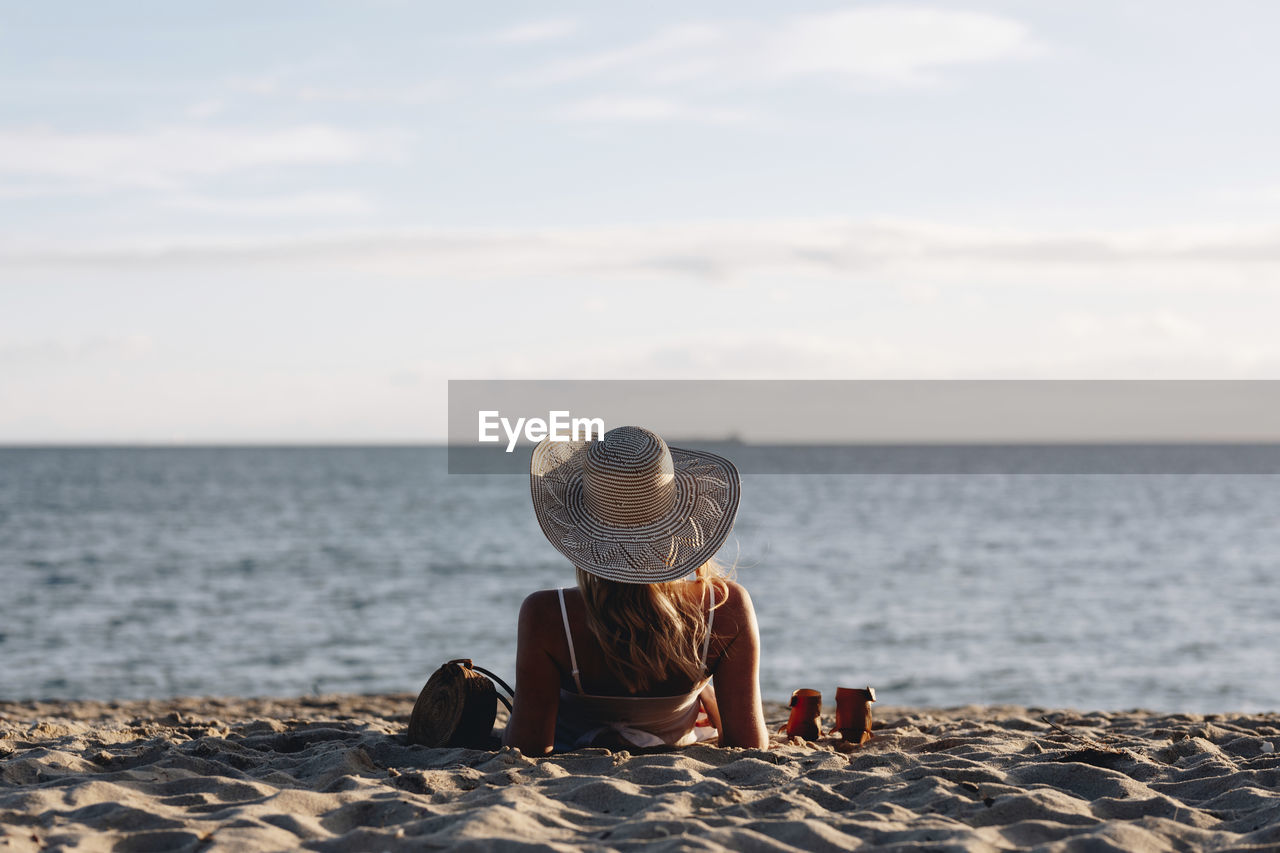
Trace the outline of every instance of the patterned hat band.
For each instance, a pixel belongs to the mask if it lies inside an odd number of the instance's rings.
[[[549,541],[578,567],[607,579],[631,583],[667,582],[688,574],[714,555],[731,532],[740,496],[740,477],[732,462],[713,454],[670,447],[650,430],[631,426],[614,428],[598,441],[556,442],[545,440],[534,449],[531,461],[531,492],[538,521]]]

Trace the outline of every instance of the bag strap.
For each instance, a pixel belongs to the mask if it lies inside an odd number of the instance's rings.
[[[487,669],[474,664],[471,659],[455,659],[447,662],[447,664],[457,664],[487,676],[504,689],[510,697],[514,700],[514,690],[499,676]],[[512,702],[501,694],[495,691],[497,697],[507,709],[509,713],[513,712]]]

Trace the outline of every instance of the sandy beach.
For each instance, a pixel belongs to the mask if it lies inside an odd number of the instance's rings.
[[[490,752],[408,746],[402,736],[413,695],[369,696],[334,695],[295,699],[182,699],[169,701],[0,703],[0,847],[16,850],[396,849],[795,850],[876,849],[965,850],[1274,850],[1280,847],[1280,715],[1163,715],[1139,712],[1089,714],[1007,706],[931,710],[877,706],[875,738],[852,752],[835,740],[808,743],[776,737],[770,751],[699,747],[645,754],[591,750],[533,760],[513,750]],[[785,716],[783,706],[771,705],[770,720]]]

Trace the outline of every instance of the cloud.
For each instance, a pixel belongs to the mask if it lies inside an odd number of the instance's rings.
[[[931,82],[938,67],[955,64],[988,62],[1030,55],[1036,49],[1025,26],[1013,20],[983,13],[883,6],[795,18],[766,40],[761,63],[773,73],[782,76],[831,74],[909,85]]]
[[[404,139],[398,134],[351,131],[326,125],[313,124],[273,130],[176,126],[136,132],[65,132],[48,128],[0,129],[0,174],[59,179],[91,187],[178,188],[190,180],[255,168],[356,162],[400,154]]]
[[[351,81],[357,76],[369,81],[368,69],[356,75],[348,73],[335,77],[333,70],[322,62],[283,64],[257,74],[237,75],[225,81],[224,85],[228,91],[272,99],[288,99],[311,103],[377,103],[397,105],[417,105],[442,100],[455,93],[457,87],[452,81],[441,78],[397,80],[380,80],[363,83]]]
[[[524,343],[481,355],[468,366],[469,375],[497,379],[628,379],[677,380],[691,377],[725,379],[1175,379],[1280,378],[1280,347],[1260,339],[1229,341],[1216,337],[1186,339],[1161,327],[1171,313],[1158,311],[1151,315],[1125,314],[1098,317],[1106,333],[1083,342],[1067,331],[1058,336],[1050,326],[1036,330],[1045,347],[1026,346],[997,325],[986,331],[989,346],[957,347],[965,335],[909,334],[888,328],[845,334],[825,333],[819,329],[715,330],[614,340],[584,360],[578,352],[561,353],[548,349],[532,360]]]
[[[535,379],[554,376],[560,379],[644,379],[677,380],[696,376],[722,379],[855,378],[907,378],[922,372],[943,376],[955,357],[942,350],[925,354],[919,346],[904,346],[886,339],[836,337],[813,331],[774,330],[767,333],[707,330],[691,335],[655,335],[642,340],[627,339],[584,360],[579,352],[544,352],[534,361],[527,352],[516,349],[481,355],[470,370],[473,375],[494,379]]]
[[[1251,228],[1170,228],[1122,231],[1064,232],[958,226],[922,221],[789,220],[745,222],[728,221],[645,226],[475,230],[412,229],[335,233],[295,239],[188,240],[129,244],[57,245],[0,248],[0,271],[89,267],[96,269],[225,265],[356,271],[370,275],[460,280],[518,279],[542,276],[570,278],[680,277],[719,286],[731,286],[755,279],[869,281],[912,287],[950,284],[1023,285],[1029,282],[1112,287],[1121,282],[1161,289],[1269,288],[1280,268],[1280,225]]]
[[[1271,203],[1280,202],[1280,185],[1264,185],[1244,187],[1238,187],[1223,189],[1211,194],[1216,201],[1239,202],[1258,202]]]
[[[385,103],[405,105],[418,105],[442,99],[451,93],[453,87],[441,81],[428,81],[418,84],[398,86],[325,86],[305,85],[280,89],[278,93],[294,97],[300,100],[310,102],[366,103]]]
[[[542,42],[564,38],[578,31],[578,23],[570,19],[555,19],[525,23],[501,30],[493,34],[489,40],[504,44],[525,44]]]
[[[572,81],[618,70],[642,71],[650,66],[654,60],[669,61],[672,57],[713,48],[724,43],[726,34],[720,27],[709,25],[685,25],[662,30],[656,35],[630,45],[557,61],[511,78],[509,82],[525,85],[545,85]]]
[[[1061,328],[1067,334],[1080,341],[1092,341],[1108,337],[1113,338],[1121,337],[1179,345],[1197,345],[1211,342],[1211,336],[1200,323],[1179,313],[1163,309],[1150,312],[1123,312],[1104,315],[1093,312],[1069,312],[1059,318]]]
[[[176,209],[221,216],[251,218],[330,216],[363,216],[375,213],[376,207],[368,197],[360,193],[348,192],[308,192],[299,194],[232,198],[192,194],[179,195],[161,201],[164,206]]]
[[[700,82],[719,89],[819,75],[864,83],[915,86],[936,82],[938,70],[948,66],[1005,60],[1032,56],[1041,49],[1023,23],[997,15],[921,7],[914,8],[885,5],[791,18],[778,22],[703,22],[672,27],[630,44],[560,60],[509,79],[519,85],[545,85],[610,76],[658,86]]]
[[[220,99],[208,99],[190,105],[184,112],[187,117],[200,120],[210,118],[225,111],[226,103]]]
[[[97,363],[104,360],[135,359],[149,354],[154,349],[154,343],[150,336],[139,334],[112,335],[76,338],[47,338],[7,341],[0,341],[0,363],[8,366],[63,365],[86,363]]]
[[[14,183],[0,184],[0,200],[19,200],[82,196],[91,191],[104,192],[111,189],[105,185],[92,188],[81,186],[73,186],[61,181],[46,181],[19,181]]]
[[[748,111],[717,107],[698,107],[670,98],[652,97],[603,96],[575,102],[560,109],[557,113],[559,117],[575,120],[598,121],[653,122],[681,120],[714,123],[735,123],[750,120],[754,115]]]
[[[533,373],[529,378],[548,375],[570,377],[583,372],[598,377],[626,375],[651,378],[681,379],[693,376],[714,376],[732,379],[784,379],[796,377],[831,378],[909,376],[927,363],[935,373],[946,366],[945,353],[907,353],[902,346],[886,339],[857,339],[783,330],[767,333],[719,332],[666,340],[615,354],[604,354],[587,366],[579,359]]]

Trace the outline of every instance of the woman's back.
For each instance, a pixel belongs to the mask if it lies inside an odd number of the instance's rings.
[[[546,753],[553,743],[559,749],[571,748],[592,730],[628,728],[632,746],[653,746],[654,742],[636,743],[635,732],[648,732],[670,745],[684,745],[693,720],[706,682],[678,675],[656,682],[640,693],[632,692],[610,666],[605,652],[588,627],[585,601],[577,588],[563,590],[565,611],[560,610],[560,590],[544,590],[529,595],[521,609],[517,663],[517,705],[503,740],[532,754]],[[720,745],[764,747],[767,743],[758,688],[759,645],[754,609],[746,590],[734,582],[719,584],[726,592],[723,599],[717,598],[706,657],[706,674],[714,688],[711,711],[718,711]],[[677,594],[700,598],[710,583],[671,584]],[[655,724],[654,714],[679,719],[681,731]],[[572,676],[576,657],[582,691]],[[628,698],[642,699],[627,709]],[[611,719],[601,716],[609,711],[618,714]],[[564,614],[568,619],[568,637],[564,627]],[[568,639],[573,638],[573,654]]]
[[[552,592],[557,601],[557,613],[563,626],[566,619],[568,623],[561,632],[562,641],[553,653],[558,664],[567,677],[561,684],[562,689],[594,695],[617,696],[636,695],[609,666],[607,655],[590,630],[585,602],[580,588],[572,587]],[[691,649],[699,659],[704,675],[710,672],[712,642],[716,639],[715,618],[721,614],[711,613],[712,599],[716,594],[710,582],[672,583],[670,592],[688,599],[691,605],[696,605],[704,623],[712,629],[701,645]],[[670,696],[690,692],[696,682],[678,672],[655,682],[642,691],[643,696]],[[727,593],[720,593],[716,605],[724,606]],[[571,671],[577,668],[581,686],[573,679]],[[561,595],[563,599],[564,611],[559,610]],[[722,647],[716,645],[717,659]],[[576,657],[577,667],[572,666]],[[698,683],[706,679],[700,676]]]
[[[698,606],[702,624],[698,626],[705,634],[697,649],[700,677],[690,689],[678,692],[663,688],[664,684],[688,681],[687,675],[675,674],[652,684],[643,691],[624,693],[591,693],[584,686],[564,589],[557,590],[573,684],[567,689],[562,683],[556,727],[555,749],[565,750],[588,745],[682,746],[718,735],[713,724],[697,725],[703,692],[709,683],[708,657],[713,631],[716,600],[715,583],[703,582],[696,585],[702,593]],[[604,681],[620,682],[605,660]],[[673,588],[681,595],[691,585],[683,584]],[[587,625],[585,601],[582,622]],[[587,649],[600,648],[594,643],[588,643]]]

